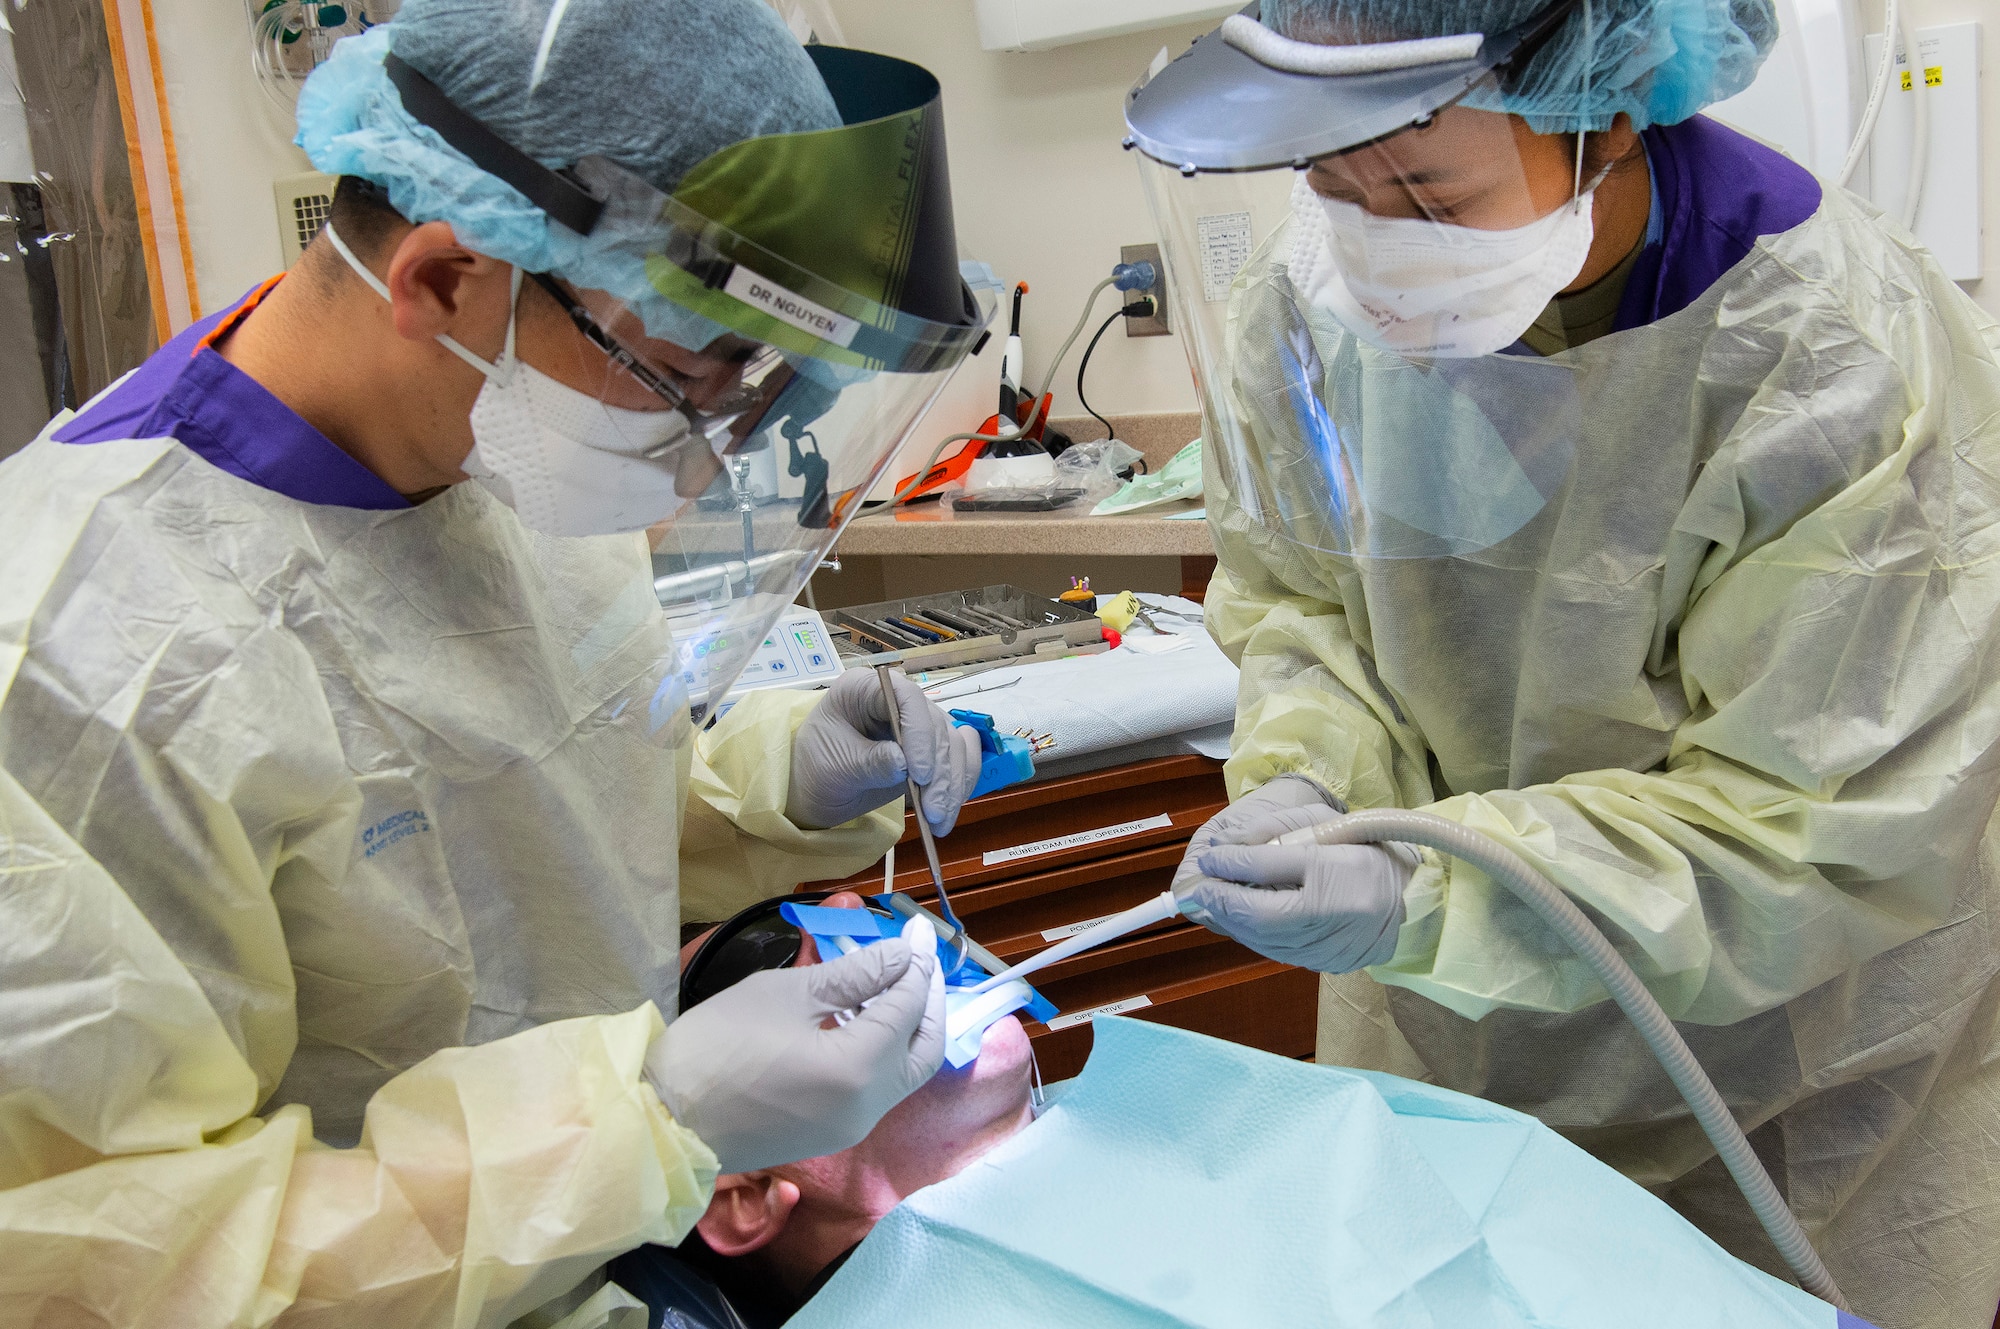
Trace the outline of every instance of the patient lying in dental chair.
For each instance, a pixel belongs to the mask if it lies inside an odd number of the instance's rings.
[[[1684,1326],[1694,1323],[1851,1329],[1861,1323],[1731,1257],[1654,1198],[1523,1114],[1395,1077],[1307,1065],[1154,1024],[1100,1020],[1088,1067],[1038,1118],[1031,1106],[1032,1059],[1022,1027],[1010,1016],[988,1029],[972,1065],[946,1070],[889,1114],[861,1144],[836,1155],[719,1179],[710,1209],[678,1252],[639,1251],[612,1266],[615,1280],[655,1305],[649,1324],[677,1329],[831,1329],[835,1326],[1094,1326],[1277,1325]]]

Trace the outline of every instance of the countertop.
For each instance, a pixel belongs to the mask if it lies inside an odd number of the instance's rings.
[[[902,510],[893,516],[880,511],[857,518],[840,537],[836,551],[842,556],[955,555],[1215,556],[1205,522],[1198,520],[1163,520],[1164,514],[1197,510],[1203,504],[1197,500],[1162,505],[1127,515],[1099,517],[1067,514],[959,514],[936,502]],[[1156,471],[1200,431],[1200,417],[1194,412],[1111,415],[1118,436],[1139,449]],[[1051,423],[1078,440],[1102,436],[1102,427],[1088,417],[1058,418]]]
[[[1199,509],[1201,501],[1182,501],[1125,515],[1094,517],[1088,515],[957,513],[940,504],[858,517],[841,536],[836,549],[841,556],[973,554],[1023,555],[1054,554],[1109,556],[1214,556],[1214,549],[1203,520],[1164,520],[1165,514]]]

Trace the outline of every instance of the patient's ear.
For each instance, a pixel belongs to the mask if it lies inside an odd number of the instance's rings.
[[[800,1198],[799,1186],[769,1171],[723,1174],[717,1178],[710,1205],[695,1227],[709,1247],[722,1256],[733,1257],[750,1253],[771,1243],[784,1229]]]

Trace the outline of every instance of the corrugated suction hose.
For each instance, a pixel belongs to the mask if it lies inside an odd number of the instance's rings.
[[[1480,868],[1534,910],[1590,967],[1645,1040],[1686,1102],[1773,1242],[1806,1291],[1845,1311],[1849,1306],[1727,1106],[1676,1028],[1641,980],[1574,902],[1528,862],[1486,835],[1434,814],[1394,809],[1357,811],[1281,837],[1278,844],[1355,844],[1397,841],[1434,848]]]

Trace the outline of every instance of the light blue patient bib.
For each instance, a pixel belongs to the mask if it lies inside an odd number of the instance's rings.
[[[1525,1115],[1467,1096],[1390,1076],[1311,1066],[1149,1022],[1099,1019],[1087,1069],[1037,1122],[956,1177],[916,1193],[891,1213],[790,1325],[794,1329],[858,1326],[1226,1326],[1565,1327],[1603,1329],[1860,1325],[1822,1302],[1733,1258],[1647,1192]]]

